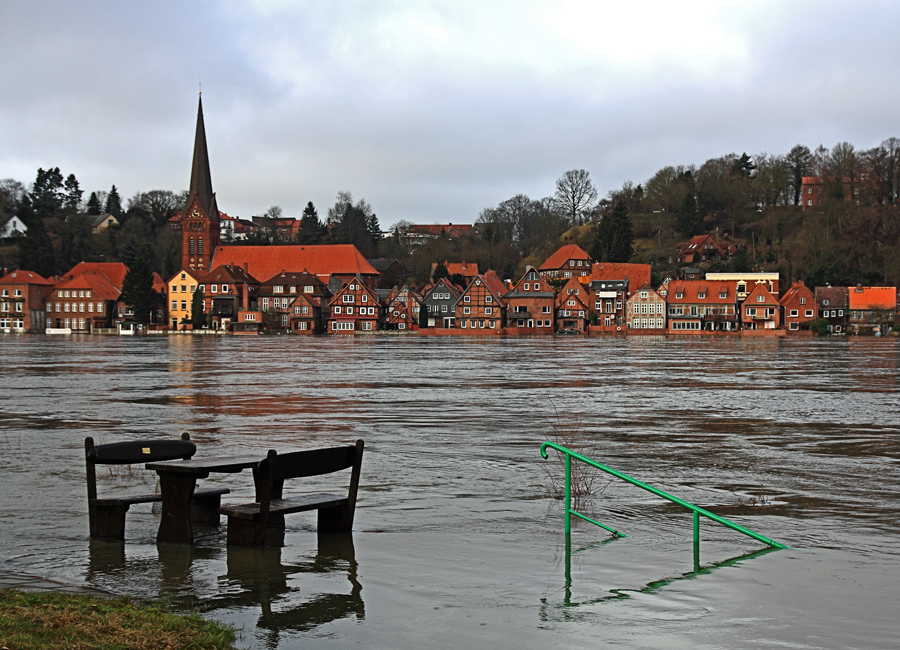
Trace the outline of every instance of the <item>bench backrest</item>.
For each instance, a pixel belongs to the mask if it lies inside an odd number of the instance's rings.
[[[281,481],[288,479],[321,475],[335,472],[349,468],[355,464],[357,455],[357,445],[345,446],[278,454],[271,450],[267,459],[272,458],[274,463],[272,471],[274,480]]]
[[[114,465],[119,464],[132,464],[179,459],[189,460],[196,452],[196,444],[190,441],[189,433],[185,432],[180,440],[143,440],[95,445],[91,437],[85,438],[85,450],[87,478],[88,499],[97,499],[95,465],[100,464]]]

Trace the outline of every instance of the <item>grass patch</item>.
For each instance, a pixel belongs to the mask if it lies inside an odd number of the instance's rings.
[[[197,614],[176,615],[155,604],[139,604],[128,598],[113,599],[56,593],[26,593],[0,589],[0,649],[17,650],[52,649],[81,650],[112,650],[187,649],[198,650],[234,648],[235,632],[228,626],[204,619]]]

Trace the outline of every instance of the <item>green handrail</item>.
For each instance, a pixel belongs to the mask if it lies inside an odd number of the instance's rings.
[[[571,508],[571,459],[573,458],[679,505],[693,512],[693,523],[694,563],[699,566],[699,521],[701,515],[774,548],[784,549],[788,547],[713,513],[633,478],[623,473],[603,465],[556,443],[548,441],[541,445],[541,455],[545,460],[548,456],[547,449],[551,448],[565,454],[565,533],[568,538],[571,528],[570,515],[574,515],[598,526],[621,538],[627,536],[578,512]]]

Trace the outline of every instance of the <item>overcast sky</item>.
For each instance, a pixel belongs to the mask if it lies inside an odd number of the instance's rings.
[[[201,82],[214,189],[220,210],[247,218],[276,204],[295,217],[311,199],[323,217],[339,190],[369,201],[384,227],[402,219],[419,223],[474,222],[480,210],[522,192],[536,199],[553,193],[555,179],[569,169],[588,169],[602,195],[626,181],[643,182],[663,165],[694,164],[728,153],[785,153],[798,142],[813,147],[847,141],[864,150],[900,133],[899,2],[524,2],[181,2],[55,2],[0,0],[0,176],[32,183],[38,166],[75,174],[86,192],[117,186],[124,198],[151,189],[185,190],[189,181],[198,87]]]

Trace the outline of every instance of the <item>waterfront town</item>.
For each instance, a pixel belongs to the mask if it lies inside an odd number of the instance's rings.
[[[538,265],[528,265],[521,277],[500,277],[496,271],[473,263],[433,260],[428,281],[421,285],[392,281],[396,259],[367,259],[354,244],[260,245],[237,243],[256,233],[260,225],[219,212],[212,186],[201,103],[198,114],[190,185],[184,209],[170,218],[167,225],[181,240],[181,268],[168,279],[147,269],[130,283],[147,285],[140,305],[127,301],[129,269],[123,262],[81,262],[59,276],[45,277],[30,269],[4,270],[0,282],[0,332],[91,333],[265,334],[338,335],[389,332],[425,335],[548,335],[555,334],[784,336],[822,334],[897,335],[900,327],[897,317],[898,289],[894,286],[808,286],[800,280],[782,287],[779,272],[726,272],[704,270],[736,256],[738,247],[703,233],[677,245],[675,252],[680,272],[651,283],[651,264],[598,261],[576,243],[564,244]],[[408,225],[403,243],[414,247],[433,237],[453,237],[471,230],[472,225]],[[821,178],[803,178],[804,208],[814,208],[823,190]],[[300,221],[274,218],[267,225],[289,242]],[[94,228],[113,227],[114,215],[98,215]],[[25,227],[13,220],[5,229]]]

